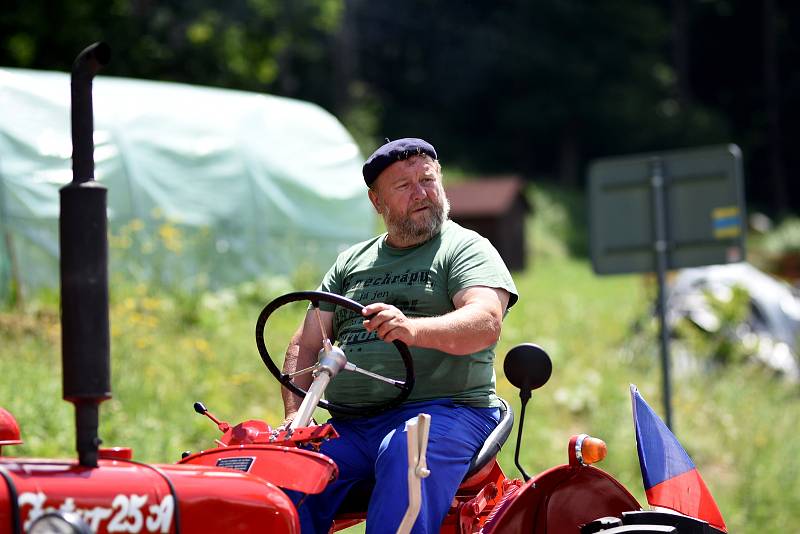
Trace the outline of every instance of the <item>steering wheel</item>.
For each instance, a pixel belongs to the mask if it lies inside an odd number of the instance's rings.
[[[302,398],[307,395],[307,391],[293,382],[293,377],[315,371],[320,364],[289,374],[283,373],[275,364],[266,347],[264,336],[267,320],[280,307],[290,303],[301,301],[310,301],[319,319],[319,302],[326,302],[345,308],[360,315],[364,306],[351,299],[331,293],[319,291],[301,291],[288,293],[276,298],[264,307],[259,316],[256,325],[256,342],[260,356],[271,374],[285,387]],[[355,406],[330,402],[323,399],[319,400],[319,406],[335,414],[366,416],[373,415],[398,406],[409,397],[415,381],[412,357],[405,342],[396,339],[393,343],[403,362],[405,370],[405,377],[402,381],[385,377],[360,368],[347,361],[343,370],[357,372],[391,384],[399,390],[398,395],[390,400],[367,406]],[[320,324],[323,340],[329,339],[320,320]]]

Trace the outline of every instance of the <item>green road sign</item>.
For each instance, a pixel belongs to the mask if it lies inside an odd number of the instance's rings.
[[[664,251],[667,270],[688,267],[744,261],[745,209],[743,190],[741,152],[735,144],[723,146],[645,154],[597,160],[591,164],[589,174],[591,259],[596,274],[611,274],[656,271],[658,250]]]
[[[657,312],[659,316],[664,405],[667,426],[672,429],[669,336],[665,316],[665,279],[667,270],[688,267],[744,261],[745,215],[740,148],[732,145],[646,154],[598,160],[590,164],[589,181],[591,257],[595,273],[602,274],[656,272],[658,283]]]

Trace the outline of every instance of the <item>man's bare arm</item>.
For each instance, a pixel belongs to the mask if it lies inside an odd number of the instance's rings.
[[[498,341],[502,324],[502,319],[510,297],[507,290],[482,286],[473,286],[459,291],[453,298],[455,310],[444,315],[435,317],[409,318],[396,307],[383,303],[377,303],[366,306],[362,312],[365,317],[376,315],[364,321],[365,328],[369,331],[377,331],[379,337],[388,342],[400,340],[411,346],[437,349],[452,354],[463,355],[482,350]]]
[[[318,353],[322,345],[322,335],[316,310],[311,309],[307,313],[303,323],[293,336],[286,351],[283,372],[288,374],[314,365],[317,361]],[[285,412],[285,417],[290,420],[302,404],[302,399],[287,389],[281,389]],[[333,312],[319,311],[323,327],[328,337],[332,336],[333,318]],[[308,389],[312,381],[312,377],[310,373],[293,378],[296,384],[304,389]]]

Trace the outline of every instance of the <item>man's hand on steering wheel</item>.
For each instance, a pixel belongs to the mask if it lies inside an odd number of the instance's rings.
[[[409,346],[414,346],[417,335],[417,330],[413,320],[409,318],[399,309],[393,305],[382,303],[373,303],[363,308],[362,315],[369,318],[362,322],[367,331],[371,332],[375,331],[380,339],[386,342],[400,341]]]
[[[294,413],[304,412],[300,419],[304,420],[317,405],[334,413],[352,415],[361,417],[376,414],[400,405],[408,398],[414,385],[414,373],[413,360],[406,344],[397,338],[391,341],[403,363],[405,373],[403,377],[387,377],[360,367],[348,361],[342,349],[332,344],[321,317],[320,302],[326,302],[358,314],[363,313],[366,307],[359,303],[343,296],[319,291],[301,291],[286,294],[275,299],[263,308],[256,323],[256,343],[260,356],[270,372],[289,392],[304,400],[299,407],[288,404],[284,425],[297,417]],[[318,319],[323,346],[318,355],[318,362],[302,369],[294,369],[290,372],[285,372],[278,368],[268,352],[264,337],[267,320],[280,306],[299,301],[311,301],[311,309],[307,312]],[[389,384],[397,389],[398,393],[395,397],[369,405],[335,403],[321,398],[327,385],[324,376],[330,381],[340,370],[359,373]],[[314,374],[314,380],[307,389],[298,385],[292,378],[310,374]],[[390,318],[397,318],[398,313],[402,318],[402,322],[408,323],[408,318],[394,307],[383,305],[395,311],[384,314],[383,322]],[[306,406],[307,397],[312,388],[315,388],[311,403]],[[386,326],[388,330],[390,325],[397,324],[390,321]]]

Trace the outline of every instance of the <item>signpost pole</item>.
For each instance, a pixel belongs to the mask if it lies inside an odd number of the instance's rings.
[[[654,246],[656,261],[656,271],[658,284],[657,311],[659,319],[661,359],[662,363],[663,395],[666,425],[673,431],[671,403],[671,391],[669,333],[666,322],[666,309],[665,296],[668,244],[666,211],[665,179],[663,158],[653,157],[650,162],[653,206],[653,226],[655,235]]]
[[[744,256],[745,238],[741,151],[735,144],[599,159],[591,163],[589,176],[591,256],[594,270],[598,275],[643,272],[656,274],[658,283],[657,308],[660,341],[665,422],[672,429],[672,390],[669,345],[670,332],[666,318],[667,298],[666,276],[669,270],[741,261]]]

